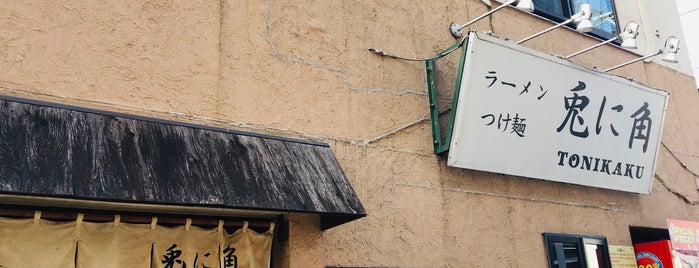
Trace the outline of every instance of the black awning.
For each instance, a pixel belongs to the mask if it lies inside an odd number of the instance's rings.
[[[312,213],[321,215],[321,227],[325,229],[363,217],[367,214],[327,144],[142,117],[4,96],[0,97],[0,193],[139,203],[232,208],[250,210]]]

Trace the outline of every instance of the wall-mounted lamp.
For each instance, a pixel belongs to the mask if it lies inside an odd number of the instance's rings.
[[[624,31],[615,37],[603,42],[582,50],[574,53],[565,57],[565,59],[568,59],[586,52],[619,39],[623,39],[622,40],[621,46],[625,48],[636,49],[637,45],[636,38],[638,34],[639,24],[634,21],[629,21],[624,28]]]
[[[462,25],[452,22],[449,27],[451,33],[454,38],[458,38],[462,37],[463,33],[462,34],[462,29],[469,26],[478,21],[492,14],[505,7],[517,2],[516,8],[524,11],[531,12],[535,9],[532,0],[510,0],[478,17]]]
[[[581,14],[578,18],[574,19],[575,24],[577,22],[576,31],[586,33],[586,32],[590,32],[594,30],[594,27],[591,21],[591,16],[592,14],[591,9],[591,5],[586,3],[582,3],[579,7],[580,7],[580,11],[576,14]]]
[[[676,37],[675,36],[671,36],[666,40],[665,44],[666,54],[663,58],[663,61],[671,63],[678,63],[677,53],[679,50],[679,44],[680,40]]]
[[[674,36],[670,36],[665,42],[665,47],[652,54],[641,57],[618,65],[604,70],[604,72],[608,72],[625,66],[633,63],[653,57],[664,53],[666,54],[663,59],[663,61],[674,63],[678,63],[677,53],[679,49],[679,44],[680,40]]]
[[[638,47],[637,44],[637,39],[636,39],[639,33],[639,29],[640,25],[634,21],[629,21],[624,28],[624,32],[620,34],[619,35],[618,37],[622,39],[622,41],[621,46],[625,48],[635,49]]]
[[[594,28],[590,20],[591,16],[591,6],[588,4],[581,4],[579,12],[571,16],[571,18],[535,34],[521,40],[516,43],[520,44],[536,37],[557,28],[577,20],[578,23],[575,31],[582,32],[591,32]]]

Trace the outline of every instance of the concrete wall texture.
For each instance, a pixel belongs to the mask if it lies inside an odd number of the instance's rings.
[[[275,245],[274,267],[322,267],[328,265],[413,267],[547,267],[542,232],[602,235],[613,245],[631,245],[629,226],[666,228],[665,218],[699,221],[697,178],[699,167],[699,97],[691,76],[654,63],[637,63],[613,72],[670,92],[665,125],[652,195],[642,195],[448,167],[445,158],[433,154],[428,99],[423,64],[376,56],[366,49],[372,47],[406,57],[417,58],[431,56],[456,42],[446,29],[451,21],[462,23],[489,10],[482,1],[386,1],[240,0],[48,1],[20,1],[0,0],[0,94],[297,138],[328,142],[370,216],[326,231],[319,231],[317,215],[289,214],[289,241]],[[473,25],[470,29],[490,31],[503,38],[518,40],[550,26],[550,22],[509,7]],[[568,29],[557,29],[523,45],[548,53],[566,55],[599,42]],[[583,65],[607,68],[638,56],[607,45],[573,59]],[[438,82],[451,91],[459,58],[455,52],[438,67]]]

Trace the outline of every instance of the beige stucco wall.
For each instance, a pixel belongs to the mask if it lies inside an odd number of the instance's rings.
[[[369,46],[402,56],[418,58],[432,56],[455,42],[446,29],[451,20],[462,23],[488,10],[479,0],[457,1],[166,1],[20,1],[0,0],[0,94],[10,95],[196,123],[328,142],[370,216],[323,232],[319,230],[317,216],[289,214],[289,241],[275,246],[275,263],[281,267],[322,267],[326,265],[425,267],[546,267],[546,257],[541,232],[555,232],[602,235],[615,245],[631,245],[628,226],[665,228],[665,218],[699,221],[697,179],[679,161],[695,172],[699,171],[699,105],[699,97],[691,77],[660,65],[638,63],[613,72],[671,92],[662,140],[678,159],[661,147],[652,195],[641,195],[447,167],[444,159],[433,153],[423,63],[401,61],[370,54]],[[474,25],[471,29],[491,31],[501,37],[517,40],[551,25],[548,21],[508,8]],[[566,29],[559,29],[524,44],[544,52],[565,55],[591,45],[596,41]],[[634,54],[605,46],[573,59],[581,64],[603,68],[634,58]],[[438,81],[448,86],[456,71],[456,57],[454,53],[439,67]]]

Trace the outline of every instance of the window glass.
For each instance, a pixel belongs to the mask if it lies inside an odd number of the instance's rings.
[[[534,0],[533,2],[536,10],[538,11],[542,11],[548,13],[552,15],[557,15],[561,18],[563,18],[567,17],[566,14],[570,13],[565,10],[563,5],[564,1],[539,0]]]

